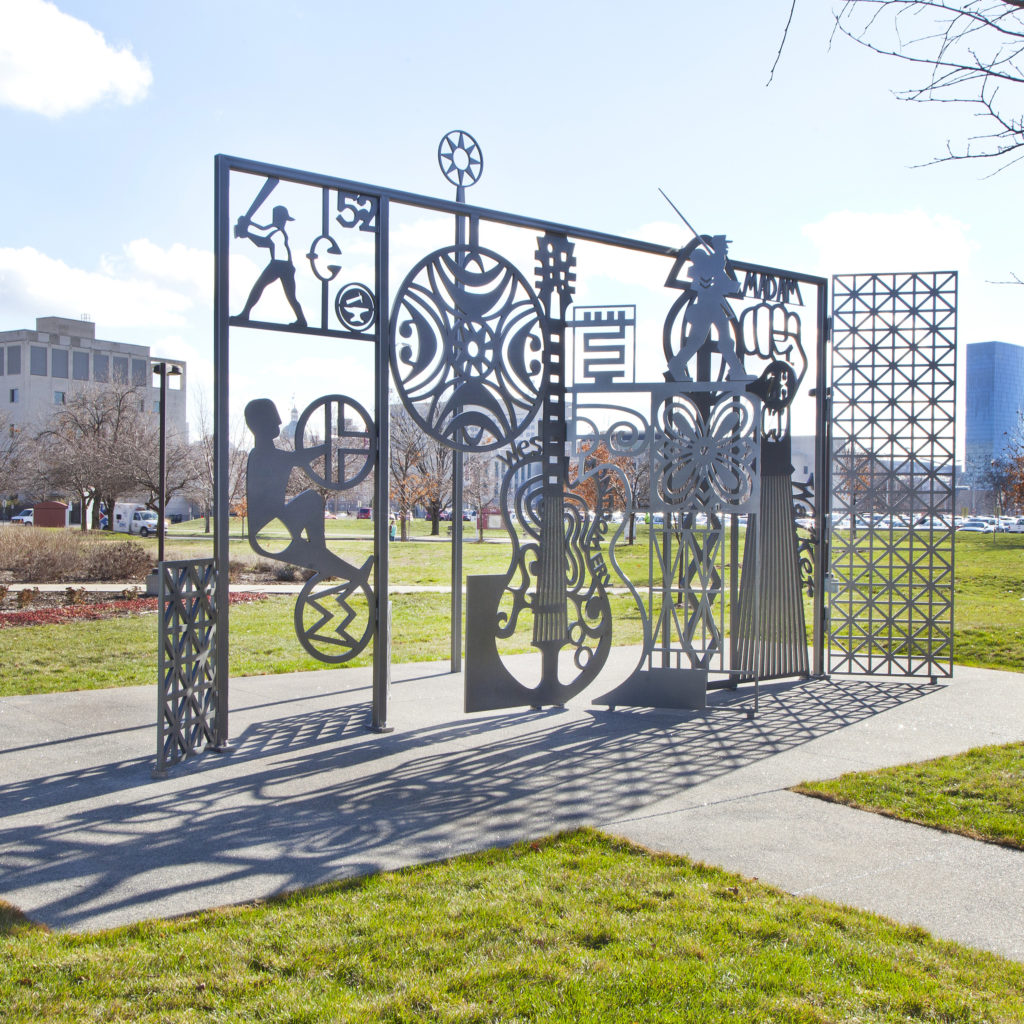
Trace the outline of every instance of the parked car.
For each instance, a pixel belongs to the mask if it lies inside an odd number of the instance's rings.
[[[368,520],[372,518],[372,508],[368,507],[359,508],[356,516],[357,520]]]
[[[1016,533],[1024,533],[1024,517],[1018,517],[1011,520],[1007,527],[1007,532]]]
[[[956,532],[970,532],[991,533],[995,532],[994,526],[990,523],[985,522],[979,519],[972,519],[967,521],[958,527]]]
[[[24,509],[18,514],[12,517],[11,522],[23,525],[34,525],[34,509]]]
[[[913,525],[913,530],[922,530],[941,531],[950,529],[950,523],[949,518],[922,516]]]

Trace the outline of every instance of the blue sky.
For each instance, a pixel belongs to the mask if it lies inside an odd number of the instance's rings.
[[[912,70],[839,39],[830,47],[829,4],[801,3],[773,84],[765,87],[790,1],[581,3],[353,3],[323,0],[179,0],[174,5],[113,0],[0,0],[0,196],[0,329],[30,327],[40,315],[92,315],[101,337],[151,344],[158,354],[187,357],[195,389],[211,382],[213,156],[219,152],[448,197],[434,157],[439,139],[453,127],[471,131],[483,146],[486,168],[470,199],[484,205],[623,234],[683,244],[687,236],[656,190],[662,186],[701,231],[728,234],[734,257],[813,273],[953,269],[961,271],[961,345],[978,340],[1024,341],[1024,288],[989,284],[1024,271],[1020,185],[1024,164],[984,181],[989,167],[968,162],[913,168],[978,127],[957,107],[902,104],[891,93],[915,82]],[[306,363],[287,366],[259,348],[242,385],[300,405],[325,389]]]

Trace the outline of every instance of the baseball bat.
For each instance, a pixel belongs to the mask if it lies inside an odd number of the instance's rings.
[[[264,183],[256,197],[246,212],[235,225],[235,237],[243,237],[244,231],[240,226],[245,222],[249,221],[277,185],[280,179],[272,178],[268,178]]]

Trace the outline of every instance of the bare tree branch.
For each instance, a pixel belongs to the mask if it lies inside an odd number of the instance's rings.
[[[833,41],[838,33],[877,54],[897,59],[926,72],[923,83],[895,92],[904,101],[961,104],[973,108],[989,129],[958,144],[947,139],[945,154],[928,161],[924,165],[960,160],[993,160],[1002,164],[992,173],[998,173],[1024,157],[1024,97],[1014,89],[1024,85],[1024,0],[843,0],[834,13]],[[774,75],[792,23],[795,3],[790,12],[772,69]]]
[[[796,5],[796,0],[792,0],[788,16],[778,48],[775,59],[772,65],[766,86],[770,86],[773,80],[775,71],[781,58],[783,50],[792,22]]]

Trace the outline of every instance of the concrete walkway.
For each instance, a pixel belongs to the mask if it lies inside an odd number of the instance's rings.
[[[422,862],[585,824],[751,875],[788,890],[864,907],[950,938],[1024,961],[1024,854],[794,795],[785,788],[799,781],[1024,738],[1024,676],[964,669],[940,687],[854,680],[764,686],[760,714],[751,721],[734,695],[719,693],[707,713],[601,710],[581,698],[563,710],[463,715],[460,680],[440,664],[396,666],[390,719],[396,730],[384,736],[368,732],[369,671],[356,669],[231,680],[233,753],[202,755],[154,781],[156,692],[151,687],[0,699],[0,896],[54,928],[86,930],[239,902],[337,877]],[[613,655],[623,669],[636,651],[617,649]]]

